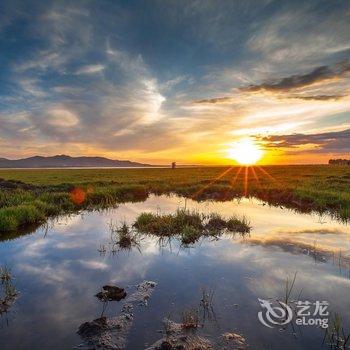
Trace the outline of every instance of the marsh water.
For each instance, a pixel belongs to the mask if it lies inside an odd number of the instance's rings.
[[[106,284],[115,284],[129,291],[137,284],[145,280],[155,281],[157,286],[146,307],[135,311],[135,318],[127,343],[127,349],[143,349],[162,337],[160,333],[164,316],[180,323],[182,313],[189,309],[198,308],[202,326],[197,332],[213,341],[226,332],[242,333],[250,349],[314,349],[327,348],[327,344],[322,344],[325,330],[315,325],[295,326],[294,320],[287,326],[266,327],[258,320],[258,313],[263,310],[258,299],[276,299],[283,300],[286,292],[286,279],[292,280],[297,272],[289,300],[315,301],[327,301],[330,314],[339,313],[344,329],[350,333],[350,268],[349,264],[350,244],[350,227],[326,215],[303,214],[280,207],[272,207],[256,199],[244,199],[225,202],[203,202],[199,203],[174,196],[151,196],[144,202],[123,204],[114,209],[106,211],[83,212],[76,215],[61,217],[31,233],[0,241],[0,264],[10,266],[14,278],[13,282],[20,295],[8,313],[0,316],[0,349],[70,349],[82,342],[76,332],[80,324],[100,317],[104,306],[94,295]],[[109,222],[133,222],[140,212],[154,212],[169,213],[184,207],[206,213],[217,212],[224,216],[245,215],[253,228],[248,236],[225,234],[217,239],[204,238],[190,246],[183,246],[176,238],[162,241],[154,237],[147,236],[141,237],[139,244],[130,250],[111,250]],[[206,312],[200,310],[201,293],[202,289],[214,291],[212,307]],[[122,302],[109,302],[104,313],[107,317],[117,315]]]

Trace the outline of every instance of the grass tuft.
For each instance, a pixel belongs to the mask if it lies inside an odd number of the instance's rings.
[[[138,235],[134,232],[132,230],[127,224],[128,223],[124,222],[119,226],[115,223],[110,222],[109,227],[111,235],[111,239],[113,246],[116,246],[120,248],[118,249],[125,250],[130,250],[135,246],[139,247],[139,242]]]
[[[232,232],[245,233],[249,233],[251,229],[250,223],[244,215],[243,218],[238,218],[234,216],[230,217],[226,223],[226,229]]]
[[[185,245],[192,244],[194,243],[202,236],[202,232],[199,230],[191,226],[186,226],[182,229],[181,234],[181,242]]]
[[[182,314],[182,328],[187,329],[185,330],[196,329],[200,326],[198,311],[197,309],[192,308],[185,310]]]
[[[208,221],[206,225],[206,228],[210,231],[220,231],[226,228],[227,228],[227,223],[219,214],[215,213],[209,215]]]
[[[133,225],[139,232],[154,235],[160,237],[180,236],[182,243],[186,245],[188,244],[195,243],[201,236],[215,236],[219,235],[225,231],[231,231],[245,233],[249,232],[250,228],[245,218],[241,220],[237,218],[233,219],[226,220],[218,214],[203,215],[197,212],[183,209],[179,209],[173,214],[143,213],[139,215]]]
[[[0,209],[0,231],[11,231],[26,225],[40,223],[45,221],[45,214],[41,211],[33,204],[25,204],[14,207],[4,208]]]

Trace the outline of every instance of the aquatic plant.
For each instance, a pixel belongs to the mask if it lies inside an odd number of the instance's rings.
[[[182,328],[189,330],[190,329],[197,329],[199,326],[200,325],[199,320],[198,310],[194,308],[190,308],[182,312]]]
[[[297,270],[294,274],[293,278],[291,280],[288,276],[286,279],[285,284],[285,289],[284,302],[287,306],[289,304],[292,291],[293,291],[297,275]]]
[[[173,225],[172,216],[170,215],[163,215],[148,213],[141,213],[137,218],[133,225],[139,232],[151,234],[159,236],[167,236],[174,235],[175,233]]]
[[[339,350],[344,350],[349,349],[350,337],[350,333],[345,332],[343,325],[342,319],[339,314],[335,313],[330,322],[328,328],[325,329],[325,333],[323,343],[328,345],[330,349]]]
[[[242,234],[250,232],[251,228],[250,224],[247,218],[244,215],[242,218],[238,218],[238,217],[233,216],[227,220],[226,225],[227,230],[234,232],[242,233]]]
[[[209,215],[208,220],[205,226],[210,231],[220,231],[226,228],[227,228],[228,222],[222,218],[219,214],[215,213],[213,213]]]
[[[133,233],[125,221],[121,226],[118,227],[116,233],[117,231],[118,238],[116,244],[122,249],[129,249],[129,250],[134,246],[135,246],[139,245],[139,241],[138,236],[134,231]]]
[[[208,308],[212,307],[213,303],[213,300],[215,292],[214,289],[207,289],[207,287],[203,287],[201,288],[201,292],[202,298],[201,296],[200,304],[203,305],[204,308]]]
[[[131,250],[135,246],[139,247],[139,240],[140,242],[139,236],[124,220],[120,225],[116,222],[110,221],[108,225],[110,233],[110,243],[112,247],[110,251],[114,254],[119,250]]]
[[[136,228],[140,231],[142,232],[146,232],[151,230],[152,226],[151,226],[154,221],[154,214],[150,213],[146,213],[144,212],[139,215],[133,225]]]
[[[0,266],[0,282],[1,280],[0,289],[1,293],[0,294],[0,315],[7,312],[15,301],[16,297],[17,297],[18,293],[14,286],[12,282],[12,277],[10,268],[6,266]]]
[[[179,236],[183,245],[187,245],[195,243],[198,239],[204,236],[212,236],[216,237],[226,231],[232,231],[246,233],[250,231],[250,228],[245,217],[241,221],[237,218],[226,220],[216,213],[207,215],[201,214],[197,212],[184,209],[178,209],[174,214],[144,213],[140,214],[136,219],[133,225],[133,227],[142,233],[154,235],[160,237],[164,237]]]
[[[193,243],[194,243],[202,236],[202,232],[194,227],[190,226],[185,226],[181,231],[181,242],[186,245]]]
[[[250,228],[245,217],[241,221],[237,218],[231,218],[226,220],[218,214],[214,213],[207,215],[201,214],[197,212],[184,209],[178,209],[174,214],[144,213],[140,214],[134,222],[133,227],[137,229],[140,233],[155,235],[160,237],[169,236],[180,236],[181,242],[185,245],[195,243],[201,236],[217,236],[221,234],[225,231],[232,231],[244,233],[249,232]]]
[[[0,280],[2,283],[10,281],[12,278],[11,273],[11,269],[6,265],[2,266],[0,266]]]
[[[102,244],[101,243],[98,249],[98,252],[102,255],[104,255],[107,251],[106,246]]]
[[[172,229],[175,231],[179,231],[186,227],[190,227],[198,230],[202,230],[204,227],[203,222],[204,216],[195,211],[192,211],[184,209],[178,209],[175,214],[171,216],[172,220],[171,221]]]
[[[199,305],[200,310],[202,315],[203,323],[204,323],[206,319],[211,320],[215,319],[216,318],[213,305],[213,301],[215,292],[214,290],[204,286],[204,287],[201,288],[201,299]]]

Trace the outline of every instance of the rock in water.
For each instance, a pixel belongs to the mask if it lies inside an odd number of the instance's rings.
[[[125,349],[128,334],[131,328],[133,321],[132,306],[130,303],[127,308],[123,308],[121,314],[113,318],[102,317],[92,321],[83,323],[79,328],[77,332],[85,341],[76,348],[87,350],[99,349],[108,350],[120,350]]]
[[[167,331],[167,333],[164,338],[160,339],[148,348],[145,350],[166,350],[171,349],[188,350],[213,350],[214,348],[211,342],[203,337],[186,331],[182,324],[174,322],[168,319],[164,319],[164,326]]]
[[[96,294],[96,297],[102,301],[119,301],[125,298],[127,294],[124,289],[116,286],[106,285],[102,287],[102,291]]]
[[[237,333],[229,332],[223,334],[219,342],[219,349],[224,350],[243,350],[247,349],[247,346],[245,338],[241,335]]]
[[[125,349],[127,341],[127,337],[130,331],[134,318],[133,310],[135,304],[139,305],[140,304],[145,305],[147,301],[150,297],[157,283],[150,281],[145,281],[137,286],[137,290],[126,299],[119,315],[110,318],[104,317],[88,322],[83,323],[79,328],[77,333],[83,338],[83,342],[75,348],[86,350],[93,350],[97,349],[102,350],[120,350]],[[113,290],[114,293],[118,290],[105,285],[101,293]]]
[[[183,326],[183,324],[177,323],[165,318],[164,323],[164,328],[166,329],[166,333],[164,337],[156,342],[145,350],[170,350],[172,349],[181,350],[245,350],[248,348],[244,337],[236,333],[224,333],[217,342],[213,343],[204,337],[192,332],[188,332]]]
[[[137,291],[131,295],[128,299],[129,302],[134,302],[139,304],[140,305],[144,305],[146,306],[151,295],[156,285],[156,283],[151,281],[145,281],[138,285],[137,286]]]

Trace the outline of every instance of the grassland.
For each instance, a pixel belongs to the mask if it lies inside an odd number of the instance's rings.
[[[254,196],[276,205],[281,205],[307,212],[314,210],[321,212],[327,211],[344,220],[350,219],[350,167],[318,165],[307,166],[272,166],[248,168],[207,167],[199,168],[158,169],[154,168],[146,169],[46,169],[0,170],[0,228],[0,232],[12,231],[24,226],[43,223],[48,217],[84,209],[97,209],[111,207],[123,202],[145,200],[149,194],[167,194],[174,193],[200,201],[210,199],[223,201],[242,196]]]

